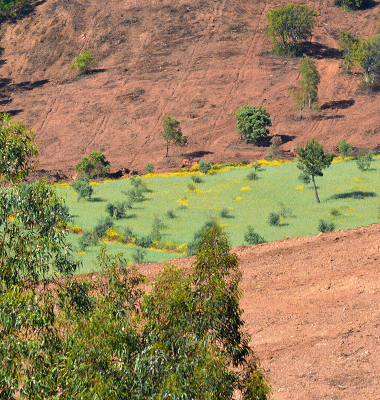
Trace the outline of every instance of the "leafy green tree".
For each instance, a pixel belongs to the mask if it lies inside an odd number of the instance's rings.
[[[70,67],[70,69],[74,69],[78,72],[77,76],[79,77],[81,75],[85,74],[89,74],[91,71],[91,67],[95,65],[96,63],[95,59],[94,58],[91,53],[85,50],[80,54],[75,56],[75,60]]]
[[[89,183],[89,179],[85,176],[78,176],[73,186],[75,191],[78,193],[78,197],[77,201],[80,201],[82,198],[86,200],[90,200],[93,193],[93,189],[91,185]]]
[[[163,132],[162,130],[161,135],[166,142],[166,157],[168,157],[169,146],[170,142],[174,143],[177,146],[183,146],[187,144],[187,137],[182,134],[182,131],[180,126],[180,122],[174,118],[170,116],[166,116],[163,121]]]
[[[320,76],[314,64],[310,58],[305,55],[301,60],[301,64],[300,69],[302,78],[299,82],[301,88],[304,94],[305,99],[308,104],[309,108],[314,107],[318,104],[318,86],[320,82]]]
[[[258,143],[260,139],[267,136],[269,132],[267,126],[272,126],[270,115],[266,112],[266,108],[261,106],[245,105],[236,111],[235,116],[237,120],[237,131],[240,135],[240,139],[244,139],[248,142]]]
[[[106,176],[110,171],[110,163],[106,160],[105,155],[98,151],[94,151],[87,157],[83,157],[79,163],[75,166],[75,170],[78,174],[87,175],[90,179],[102,177]]]
[[[340,7],[346,8],[346,7],[353,10],[363,9],[367,8],[370,4],[370,0],[334,0],[334,5]]]
[[[34,134],[33,130],[24,125],[22,121],[19,122],[13,121],[11,115],[6,113],[4,114],[0,114],[0,182],[6,181],[10,183],[16,183],[21,181],[33,168],[33,158],[39,154],[35,144]]]
[[[340,31],[340,45],[339,50],[344,52],[343,53],[343,63],[346,69],[346,72],[349,72],[354,63],[354,56],[356,51],[359,44],[359,39],[356,38],[347,31]]]
[[[255,245],[263,243],[265,243],[265,239],[257,233],[255,232],[254,228],[250,225],[249,224],[247,231],[244,235],[244,241],[248,243],[250,245]]]
[[[301,49],[300,42],[308,39],[311,35],[315,23],[315,19],[318,15],[315,9],[309,9],[307,5],[301,5],[298,3],[288,3],[286,6],[273,9],[265,16],[268,23],[267,36],[268,37],[272,38],[272,43],[274,44],[273,51],[282,54],[293,54],[298,53]]]
[[[375,82],[379,78],[380,72],[380,33],[371,38],[365,39],[361,39],[355,49],[353,56],[355,63],[358,67],[362,69],[364,83],[371,88]]]
[[[299,156],[299,160],[297,166],[301,171],[301,177],[305,178],[310,177],[313,183],[314,190],[317,203],[320,203],[317,190],[315,183],[315,176],[323,176],[322,170],[329,167],[334,157],[333,153],[326,154],[323,149],[323,146],[314,138],[309,142],[308,140],[306,143],[305,148],[298,146],[297,149],[297,153]]]
[[[211,169],[211,165],[209,161],[207,160],[200,160],[199,163],[199,169],[203,174],[207,174],[210,169]]]
[[[363,172],[368,171],[370,170],[373,154],[372,150],[368,152],[366,152],[359,154],[358,158],[356,161],[358,169]]]
[[[154,167],[153,163],[147,163],[144,168],[144,172],[145,171],[148,173],[153,173],[154,171]]]
[[[351,153],[353,146],[351,143],[347,143],[346,139],[341,139],[343,140],[338,141],[338,148],[342,155],[342,157],[343,159],[349,155]]]

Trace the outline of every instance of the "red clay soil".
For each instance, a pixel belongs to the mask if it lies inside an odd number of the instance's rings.
[[[272,2],[237,0],[102,0],[49,0],[42,2],[28,17],[2,25],[0,78],[1,108],[35,129],[38,147],[40,168],[53,172],[60,170],[70,178],[73,174],[74,164],[95,149],[104,152],[114,171],[126,168],[141,171],[146,163],[153,162],[157,171],[180,168],[183,158],[206,158],[213,162],[251,160],[262,157],[268,152],[269,141],[263,148],[239,143],[235,128],[234,112],[244,104],[265,105],[272,118],[270,136],[281,135],[283,140],[282,150],[289,151],[314,136],[332,151],[340,139],[345,138],[357,147],[374,148],[379,145],[380,117],[378,110],[379,93],[366,93],[358,87],[359,74],[346,75],[342,69],[338,41],[339,31],[343,29],[361,37],[373,36],[378,29],[380,3],[365,11],[347,12],[323,1],[305,2],[320,14],[306,52],[315,62],[321,75],[319,94],[322,110],[320,114],[308,114],[303,122],[297,120],[298,113],[288,96],[288,91],[296,86],[299,78],[299,59],[286,59],[271,55],[270,41],[265,38],[267,24],[264,17],[272,8],[285,4],[287,0]],[[164,142],[160,135],[163,117],[170,114],[179,120],[189,143],[186,148],[170,148],[170,157],[166,158]],[[75,55],[84,50],[90,51],[98,61],[93,74],[76,80],[75,71],[69,69]]]
[[[241,246],[233,250],[239,257],[241,270],[243,275],[241,287],[244,293],[241,302],[247,329],[252,336],[251,344],[272,383],[274,400],[367,399],[380,399],[380,312],[379,307],[380,285],[380,224],[375,224],[367,227],[271,242],[253,247]],[[153,279],[161,270],[163,263],[141,265],[140,272]],[[173,260],[175,264],[189,269],[194,258]]]

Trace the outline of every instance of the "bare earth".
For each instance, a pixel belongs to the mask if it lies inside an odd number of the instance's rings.
[[[241,301],[247,328],[252,336],[251,345],[260,359],[261,363],[272,383],[275,400],[365,399],[380,400],[380,312],[379,308],[380,280],[379,260],[380,256],[380,224],[374,224],[367,227],[271,242],[253,247],[241,246],[233,250],[240,257],[240,266],[243,276],[241,287],[244,293]],[[142,264],[140,272],[153,279],[161,269],[162,264]],[[194,258],[174,260],[175,264],[189,269]]]
[[[270,136],[281,135],[284,143],[281,148],[287,152],[315,136],[327,149],[332,151],[340,139],[345,138],[357,147],[374,148],[379,145],[380,119],[378,104],[379,94],[365,92],[358,87],[359,74],[344,74],[339,53],[339,31],[344,29],[365,38],[378,32],[380,2],[366,11],[346,12],[321,1],[305,2],[320,14],[306,52],[315,62],[322,77],[319,92],[322,111],[301,121],[287,93],[299,80],[299,59],[284,59],[270,54],[271,42],[265,38],[267,24],[264,16],[274,7],[286,4],[285,0],[274,2],[238,0],[102,0],[47,0],[37,7],[33,13],[19,21],[2,25],[0,79],[1,107],[34,128],[40,153],[40,168],[53,172],[60,170],[70,178],[79,159],[94,150],[103,150],[114,172],[124,168],[141,171],[147,162],[153,162],[157,171],[176,169],[182,165],[182,159],[205,157],[213,162],[226,162],[263,157],[268,151],[269,141],[263,148],[238,143],[234,113],[243,104],[265,105],[272,118]],[[170,157],[166,159],[164,143],[160,135],[163,117],[171,115],[178,119],[189,142],[187,148],[170,148]],[[77,80],[74,71],[69,68],[75,56],[84,50],[90,51],[97,61],[94,73]]]

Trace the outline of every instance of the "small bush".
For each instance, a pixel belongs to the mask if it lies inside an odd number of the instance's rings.
[[[176,216],[173,210],[168,210],[166,214],[166,216],[170,219],[175,219],[176,217]]]
[[[91,53],[87,51],[83,51],[82,53],[76,56],[75,55],[75,60],[70,67],[70,69],[74,69],[78,72],[77,76],[79,76],[85,74],[89,74],[91,70],[91,66],[94,66],[96,63],[94,58]]]
[[[214,219],[208,219],[201,229],[195,232],[194,236],[192,241],[188,243],[186,253],[187,255],[191,256],[196,254],[196,249],[202,239],[202,233],[205,229],[210,228],[212,227],[214,223]]]
[[[152,238],[150,235],[146,235],[148,236],[138,238],[136,239],[135,244],[140,247],[146,248],[150,248],[152,246],[153,242]]]
[[[121,202],[117,202],[115,206],[115,218],[117,219],[121,219],[126,217],[126,207],[125,203]]]
[[[202,178],[196,175],[192,175],[194,176],[191,176],[192,181],[195,183],[201,183],[203,182]]]
[[[98,242],[93,240],[91,232],[87,231],[80,236],[79,241],[79,247],[80,251],[86,251],[87,248],[91,245],[96,245],[96,243]]]
[[[271,145],[270,147],[270,151],[268,153],[265,157],[264,159],[267,161],[270,161],[276,159],[276,157],[273,151],[274,149],[274,145]]]
[[[76,179],[76,180],[73,186],[75,190],[78,194],[78,198],[77,201],[79,201],[83,198],[84,199],[90,200],[91,197],[93,193],[93,189],[91,185],[89,185],[89,179],[85,176],[81,176]]]
[[[293,213],[291,208],[290,207],[286,207],[281,201],[278,205],[280,206],[280,210],[279,213],[281,218],[295,218],[295,216]]]
[[[136,248],[135,252],[133,253],[132,254],[132,258],[134,263],[137,264],[141,264],[145,262],[147,253],[145,249],[140,248]]]
[[[153,163],[147,163],[144,168],[144,172],[145,171],[148,173],[153,173],[154,171],[154,167]]]
[[[209,162],[206,160],[200,160],[199,163],[199,170],[204,174],[208,174],[206,173],[210,170],[211,166],[210,162]]]
[[[338,148],[341,154],[343,159],[348,156],[351,152],[353,147],[351,143],[347,143],[346,140],[346,139],[341,139],[343,140],[338,141]]]
[[[330,211],[330,216],[335,217],[337,217],[341,215],[341,214],[339,210],[340,209],[334,208],[333,207]]]
[[[248,229],[244,236],[244,240],[250,245],[255,245],[263,243],[265,243],[265,242],[264,238],[259,235],[259,234],[255,232],[253,227],[249,225],[248,228]]]
[[[247,179],[251,181],[259,179],[258,178],[258,174],[254,171],[250,171],[246,176]]]
[[[161,230],[165,228],[165,227],[164,223],[161,220],[161,219],[156,216],[155,216],[152,224],[152,228],[150,236],[152,240],[153,241],[157,241],[161,240],[162,236]]]
[[[97,238],[101,238],[105,236],[106,232],[108,229],[113,227],[114,223],[109,216],[105,218],[101,218],[98,222],[93,231],[94,233],[94,237]]]
[[[127,227],[123,229],[123,234],[127,243],[131,242],[132,238],[135,237],[135,236],[132,229],[129,227]]]
[[[318,231],[322,233],[331,232],[335,230],[335,224],[332,222],[327,222],[322,219],[320,219],[318,225]]]
[[[275,212],[271,212],[268,217],[268,223],[270,226],[275,227],[279,225],[280,219],[281,218],[280,214]]]
[[[193,191],[197,188],[193,185],[195,184],[190,183],[188,185],[187,184],[188,190]]]
[[[362,153],[356,161],[358,169],[363,172],[365,172],[369,170],[370,169],[373,155],[373,153],[372,151],[368,151],[370,152]]]
[[[111,203],[109,203],[111,202],[107,203],[106,208],[106,212],[111,216],[109,217],[113,218],[115,211],[115,206]]]
[[[227,208],[223,208],[220,213],[220,217],[223,218],[233,218],[233,216],[232,216]]]

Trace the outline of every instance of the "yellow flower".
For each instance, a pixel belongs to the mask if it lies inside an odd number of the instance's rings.
[[[249,187],[243,187],[242,186],[241,191],[247,191],[251,190],[251,187],[247,186]]]
[[[356,182],[360,182],[365,180],[358,178],[354,178],[355,183]]]
[[[243,199],[241,197],[237,197],[233,200],[236,201],[240,201]]]
[[[304,190],[304,187],[303,186],[300,186],[296,187],[296,190]]]
[[[94,181],[89,182],[90,185],[99,185],[99,183]]]

